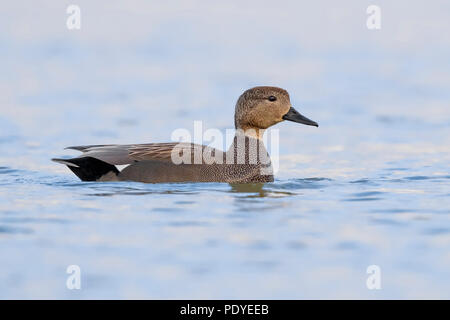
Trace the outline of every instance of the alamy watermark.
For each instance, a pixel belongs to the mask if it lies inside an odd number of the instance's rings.
[[[66,287],[70,290],[75,290],[73,289],[80,290],[81,288],[81,270],[79,266],[77,265],[69,265],[66,270],[66,274],[70,274],[67,279],[66,282]]]
[[[81,10],[79,6],[77,5],[69,5],[66,10],[66,13],[69,14],[66,21],[66,25],[69,30],[80,30],[81,28]]]
[[[366,272],[369,276],[366,281],[366,283],[367,289],[372,290],[380,290],[381,288],[381,268],[377,265],[371,265],[367,267]]]
[[[67,7],[66,12],[70,16],[68,16],[66,21],[66,25],[69,30],[81,30],[81,8],[77,5],[72,4]],[[381,8],[377,5],[369,5],[366,10],[366,13],[370,16],[368,16],[366,21],[366,25],[369,30],[377,30],[381,29]]]
[[[381,29],[381,9],[379,6],[375,5],[371,5],[367,7],[366,12],[369,16],[368,16],[366,21],[366,25],[369,30],[377,30]]]

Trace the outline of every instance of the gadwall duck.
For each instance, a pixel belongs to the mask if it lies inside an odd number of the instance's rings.
[[[186,142],[176,143],[159,143],[124,145],[95,145],[67,147],[82,152],[81,156],[70,159],[51,159],[66,165],[83,181],[134,181],[152,183],[175,182],[217,182],[242,183],[273,182],[273,176],[272,165],[268,154],[262,141],[264,130],[282,121],[286,120],[318,127],[317,123],[303,116],[292,107],[288,92],[282,88],[262,86],[247,90],[238,99],[235,109],[235,123],[236,133],[230,148],[225,152],[206,146]],[[116,165],[129,165],[121,171],[117,169]]]

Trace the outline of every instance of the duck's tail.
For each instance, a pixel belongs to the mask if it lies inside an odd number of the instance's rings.
[[[80,158],[64,159],[53,159],[51,160],[65,165],[76,175],[83,181],[112,181],[116,180],[119,173],[118,169],[115,166],[101,160],[91,157],[78,157]]]

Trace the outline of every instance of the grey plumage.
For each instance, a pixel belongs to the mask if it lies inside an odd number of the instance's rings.
[[[296,112],[291,105],[288,93],[284,89],[273,87],[255,87],[244,92],[237,101],[235,113],[235,126],[237,130],[237,135],[227,152],[196,144],[186,143],[160,143],[117,145],[98,145],[74,146],[66,148],[83,152],[79,157],[71,159],[52,159],[68,166],[80,179],[91,181],[135,181],[156,183],[161,182],[226,182],[233,183],[266,182],[273,181],[273,174],[269,156],[262,141],[262,136],[266,128],[284,120],[288,120],[313,125],[318,124],[302,116],[297,111],[295,120],[285,117]],[[186,154],[190,155],[188,163],[176,164],[173,160],[173,155]],[[212,156],[216,161],[211,163],[210,159],[197,158],[193,155],[205,153]],[[129,165],[120,172],[116,169],[116,165]]]

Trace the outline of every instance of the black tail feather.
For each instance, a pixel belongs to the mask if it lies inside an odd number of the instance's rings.
[[[113,165],[107,163],[98,159],[91,157],[79,157],[81,158],[65,159],[52,159],[53,161],[61,163],[67,165],[68,168],[83,181],[96,181],[107,173],[112,172],[117,175],[119,174],[118,169]]]

